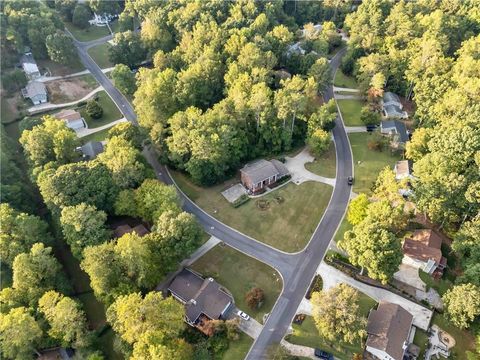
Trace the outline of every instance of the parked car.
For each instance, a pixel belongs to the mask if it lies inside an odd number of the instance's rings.
[[[317,357],[321,359],[328,360],[334,360],[334,356],[332,354],[320,349],[316,348],[315,347],[314,353],[315,357]]]
[[[249,315],[244,312],[240,310],[237,313],[238,316],[244,320],[247,321],[250,319]]]
[[[350,186],[353,185],[354,179],[352,176],[349,176],[347,179],[348,186],[349,184]]]
[[[377,126],[378,125],[373,125],[374,124],[370,125],[366,125],[366,128],[367,132],[371,132],[375,130],[376,130]]]

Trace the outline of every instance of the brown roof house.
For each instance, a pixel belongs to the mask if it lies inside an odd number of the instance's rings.
[[[442,256],[441,248],[442,240],[435,232],[429,229],[416,230],[411,238],[407,238],[405,239],[402,247],[404,255],[402,262],[406,264],[422,270],[429,274],[441,276],[446,265],[446,258]]]
[[[54,115],[57,119],[62,120],[66,123],[67,127],[74,130],[82,129],[87,127],[86,123],[84,119],[79,112],[76,111],[71,109],[67,109],[59,112]]]
[[[410,313],[398,305],[386,302],[380,302],[376,310],[372,310],[369,315],[367,329],[368,337],[366,343],[366,351],[375,357],[382,360],[403,360],[408,347],[408,341],[410,333],[412,327],[413,317]]]
[[[260,192],[270,185],[272,185],[289,174],[288,170],[283,163],[275,159],[269,161],[262,159],[246,164],[240,171],[242,184],[252,193],[256,193]]]
[[[192,326],[200,328],[205,321],[212,320],[224,319],[229,310],[234,306],[234,298],[229,294],[212,278],[205,279],[195,272],[189,269],[184,268],[174,279],[169,286],[168,290],[174,297],[185,305],[185,321]]]
[[[114,229],[113,234],[115,238],[119,238],[128,233],[130,233],[134,232],[141,237],[149,233],[149,230],[142,224],[136,225],[135,227],[131,227],[131,226],[127,224],[123,224],[118,226]]]

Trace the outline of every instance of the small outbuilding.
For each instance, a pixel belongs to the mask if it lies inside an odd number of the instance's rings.
[[[57,119],[62,120],[66,123],[67,127],[68,127],[74,130],[82,129],[87,127],[87,125],[84,119],[79,112],[71,109],[67,109],[59,112],[54,115]]]
[[[402,161],[397,161],[394,168],[395,176],[396,180],[402,180],[408,178],[412,178],[413,176],[412,177],[411,161],[407,160],[400,160]]]
[[[41,75],[35,60],[31,52],[27,52],[22,56],[20,61],[21,63],[22,68],[26,75],[27,79],[32,80],[38,79]]]
[[[46,103],[48,99],[47,95],[47,91],[45,86],[42,82],[36,81],[30,81],[26,86],[26,87],[21,90],[24,98],[29,98],[35,106],[44,103]]]
[[[275,159],[269,161],[262,159],[246,164],[240,171],[242,184],[252,193],[257,193],[262,191],[270,185],[272,185],[289,174],[289,172],[285,165],[279,161]]]

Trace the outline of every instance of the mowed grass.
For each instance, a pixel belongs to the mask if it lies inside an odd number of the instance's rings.
[[[334,81],[334,85],[337,87],[351,88],[355,88],[355,90],[358,86],[358,85],[354,77],[348,76],[343,73],[340,69],[338,69],[335,75]]]
[[[111,46],[108,42],[103,44],[92,47],[88,49],[88,53],[90,56],[101,69],[112,67],[115,65],[109,60],[109,51],[108,51]]]
[[[86,112],[85,106],[80,109],[81,113],[87,123],[89,128],[94,128],[105,125],[112,122],[117,120],[123,117],[123,116],[113,101],[105,91],[97,92],[97,101],[103,110],[103,114],[101,118],[95,119],[91,118]]]
[[[317,348],[327,351],[333,354],[336,358],[344,360],[351,359],[354,353],[363,354],[363,348],[361,342],[358,342],[354,344],[349,344],[339,340],[329,341],[320,336],[312,316],[307,316],[301,325],[296,324],[292,324],[293,328],[293,334],[287,337],[287,341],[288,341],[294,344]],[[369,311],[376,305],[376,301],[364,294],[360,294],[360,308],[362,316],[368,317]]]
[[[425,351],[427,347],[429,338],[427,333],[424,331],[418,328],[415,329],[415,334],[413,342],[416,345],[420,347],[419,359],[423,359],[424,357]]]
[[[361,108],[365,105],[361,100],[351,99],[341,99],[336,101],[341,113],[345,126],[363,126],[364,124],[360,119]]]
[[[100,141],[98,142],[105,140],[107,137],[109,129],[105,129],[100,131],[86,136],[81,138],[82,143],[86,143],[90,141]]]
[[[371,194],[371,189],[380,171],[387,166],[393,169],[395,163],[402,158],[398,155],[393,153],[388,149],[381,152],[372,150],[369,149],[367,145],[371,133],[352,133],[348,135],[352,149],[353,155],[355,178],[353,188],[353,192]]]
[[[435,312],[433,316],[432,323],[438,326],[443,330],[450,334],[456,340],[456,345],[450,350],[451,354],[451,358],[459,360],[469,360],[473,358],[467,356],[466,351],[475,352],[475,338],[472,332],[466,330],[462,330],[453,325],[444,315],[439,314]]]
[[[226,224],[258,240],[284,251],[291,252],[299,251],[306,245],[320,220],[328,204],[332,191],[330,186],[314,182],[307,182],[300,185],[289,183],[258,199],[253,199],[235,209],[220,193],[238,180],[234,179],[226,183],[207,188],[197,186],[190,182],[186,176],[178,172],[172,171],[171,173],[177,184],[199,207]],[[267,210],[261,210],[257,205],[259,200],[266,200],[269,204]]]
[[[49,72],[51,76],[63,76],[83,71],[85,68],[77,56],[74,61],[66,65],[61,64],[53,61],[49,59],[38,59],[37,62],[38,65],[42,74]]]
[[[110,31],[109,31],[108,27],[100,27],[91,25],[84,29],[79,28],[69,22],[65,22],[65,25],[67,28],[78,41],[84,42],[98,39],[105,36],[110,35]],[[110,26],[112,27],[113,22]],[[114,30],[114,28],[111,29]]]
[[[343,240],[345,232],[346,232],[353,229],[353,226],[349,223],[347,219],[347,215],[345,213],[345,216],[340,224],[340,225],[335,235],[334,240],[334,241],[338,243],[339,241]]]
[[[243,360],[248,352],[250,348],[253,343],[253,339],[244,333],[242,331],[238,340],[233,340],[229,341],[229,345],[228,349],[224,353],[222,359],[225,360]]]
[[[236,306],[244,311],[257,320],[261,322],[264,314],[270,312],[280,293],[282,288],[282,280],[277,271],[267,265],[236,250],[226,245],[217,245],[195,262],[192,266],[194,270],[200,273],[205,277],[211,277],[233,294]],[[245,301],[245,296],[248,291],[256,286],[264,290],[265,297],[265,301],[259,309],[252,310],[247,305]]]
[[[305,168],[315,174],[326,177],[332,178],[336,178],[336,159],[335,146],[333,142],[332,142],[329,147],[328,151],[321,156],[315,159],[313,162],[305,164]]]

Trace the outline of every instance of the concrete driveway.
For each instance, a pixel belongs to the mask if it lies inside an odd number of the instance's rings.
[[[291,181],[298,185],[306,181],[315,181],[319,182],[324,183],[331,186],[335,186],[335,178],[329,178],[320,176],[313,173],[309,171],[305,168],[305,164],[314,161],[315,159],[309,152],[307,148],[304,148],[301,152],[294,157],[286,157],[285,165],[289,171],[291,175]]]

